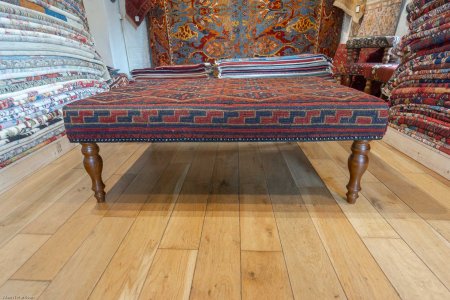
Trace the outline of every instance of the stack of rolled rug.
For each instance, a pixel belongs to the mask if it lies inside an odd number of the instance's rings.
[[[185,65],[181,65],[163,66],[154,68],[136,69],[131,72],[133,79],[137,81],[143,80],[154,79],[176,79],[199,78],[209,78],[211,71],[211,64],[207,63],[200,63],[202,64]]]
[[[450,9],[450,2],[446,0],[414,0],[407,6],[409,27],[409,33],[403,37],[401,42],[396,49],[396,54],[401,57],[401,64],[394,74],[385,91],[390,98],[390,125],[398,130],[419,140],[443,152],[450,154]]]
[[[109,90],[106,82],[109,78],[108,71],[95,50],[92,38],[88,31],[82,0],[2,0],[0,4],[0,169],[19,158],[44,146],[65,134],[62,118],[62,107],[67,103],[88,97]]]
[[[331,59],[324,55],[318,54],[302,54],[300,55],[278,57],[263,57],[247,58],[225,59],[217,61],[218,78],[247,78],[270,77],[314,76],[332,79],[332,64]]]

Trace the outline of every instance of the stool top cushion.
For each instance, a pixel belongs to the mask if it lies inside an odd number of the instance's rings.
[[[177,141],[294,141],[381,139],[385,133],[388,121],[388,106],[383,100],[344,86],[316,77],[291,77],[287,78],[244,79],[161,79],[138,82],[112,91],[72,103],[64,107],[64,120],[69,140],[73,142],[108,142],[131,141],[154,142]]]

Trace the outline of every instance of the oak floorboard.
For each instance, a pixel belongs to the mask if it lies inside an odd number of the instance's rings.
[[[224,143],[219,145],[212,181],[212,192],[209,197],[200,244],[191,292],[190,299],[241,299],[240,260],[239,210],[238,187],[238,144]]]
[[[363,240],[381,267],[388,278],[399,293],[402,299],[415,299],[419,300],[426,299],[450,299],[450,293],[440,281],[420,259],[407,245],[403,240],[399,239],[367,238]]]
[[[109,218],[103,218],[98,224],[94,230],[81,246],[68,261],[56,276],[41,296],[42,299],[63,299],[67,300],[74,299],[87,299],[91,292],[97,282],[128,231],[134,220],[133,218],[123,218],[111,217]]]
[[[396,150],[390,146],[382,142],[372,142],[371,145],[371,153],[376,156],[383,159],[387,163],[398,171],[404,174],[413,173],[424,173],[426,168],[419,164],[409,157],[400,153]]]
[[[3,217],[15,210],[22,205],[27,205],[35,201],[46,194],[54,186],[54,182],[59,180],[58,177],[70,172],[79,160],[79,154],[71,151],[65,156],[66,160],[65,162],[57,165],[51,164],[48,165],[39,170],[38,176],[28,176],[14,187],[0,194],[0,210],[2,213],[1,217]],[[58,176],[54,175],[58,173]]]
[[[55,233],[49,239],[11,278],[21,280],[44,280],[51,281],[94,229],[106,213],[109,208],[119,197],[135,176],[129,175],[122,176],[114,175],[106,182],[107,194],[107,203],[100,205],[96,204],[96,200],[93,196],[81,206]]]
[[[156,299],[189,299],[190,292],[198,250],[159,249],[156,254],[154,262],[146,280],[139,298],[143,300]]]
[[[38,234],[54,234],[60,226],[66,222],[74,212],[78,210],[93,194],[91,190],[91,181],[87,174],[83,174],[80,178],[76,185],[68,191],[59,199],[52,204],[20,231],[21,233]]]
[[[309,188],[302,188],[301,193],[311,217],[317,228],[327,251],[332,261],[340,281],[343,286],[347,296],[351,299],[397,299],[398,295],[392,285],[371,255],[350,223],[332,197],[327,189],[323,187]]]
[[[383,299],[393,299],[398,298],[398,295],[393,287],[367,249],[359,236],[322,181],[316,186],[303,187],[305,186],[298,186],[299,191],[314,224],[318,232],[336,271],[338,277],[348,298]],[[290,144],[284,144],[279,146],[281,150],[289,148]],[[289,163],[289,169],[297,168],[297,164]],[[295,177],[295,172],[291,174]]]
[[[393,151],[395,157],[399,159],[405,160],[405,159],[414,164],[419,168],[423,170],[423,173],[430,175],[437,180],[445,184],[449,184],[449,174],[450,170],[446,161],[448,160],[448,156],[433,148],[411,137],[405,135],[392,128],[388,128],[385,138],[380,143]]]
[[[74,170],[68,170],[54,181],[50,183],[51,187],[47,187],[44,193],[40,194],[39,197],[31,197],[25,201],[18,204],[15,210],[10,213],[0,217],[0,241],[0,245],[6,242],[16,234],[20,232],[24,227],[35,219],[70,189],[79,183],[83,175],[84,175],[82,170],[72,169]]]
[[[0,299],[37,299],[47,287],[50,283],[47,281],[29,281],[13,280],[9,280],[0,287]]]
[[[4,284],[16,270],[18,270],[24,262],[25,262],[48,240],[50,236],[48,235],[38,235],[22,234],[18,234],[12,239],[2,247],[0,249],[0,286]]]
[[[408,245],[443,283],[448,288],[450,288],[450,272],[448,272],[450,259],[450,244],[425,221],[421,218],[408,206],[402,201],[390,190],[382,183],[368,183],[362,192],[365,196],[372,204],[384,217]]]
[[[139,144],[139,146],[133,154],[121,165],[115,170],[114,174],[120,175],[127,174],[132,174],[137,175],[142,168],[145,162],[149,157],[148,153],[152,151],[154,147],[148,143],[142,143],[144,144]]]
[[[259,153],[257,144],[245,144],[239,143],[239,188],[240,220],[241,250],[256,251],[282,251],[278,231],[271,201],[268,193],[266,181],[264,174],[264,168]]]
[[[346,163],[352,141],[342,142],[300,143],[304,152],[294,143],[211,143],[101,144],[108,202],[97,204],[89,189],[89,179],[83,169],[79,147],[43,168],[0,195],[0,220],[10,220],[5,228],[0,222],[0,230],[11,230],[17,221],[19,225],[0,246],[0,296],[30,297],[44,299],[148,299],[185,298],[197,299],[284,298],[309,299],[359,298],[449,299],[450,226],[446,218],[448,182],[380,141],[373,141],[368,173],[356,204],[351,205],[345,202],[346,184],[349,176]],[[195,221],[196,229],[183,233],[193,218],[178,218],[196,205],[201,206],[202,216]],[[166,234],[169,238],[167,245],[182,249],[170,249],[161,243]],[[168,229],[178,203],[177,221]],[[9,218],[16,212],[16,220]],[[132,199],[137,194],[140,200]]]
[[[217,145],[213,144],[209,144],[197,151],[178,200],[175,206],[161,242],[160,248],[173,249],[199,249],[201,235],[207,204],[207,200],[211,190],[211,177],[213,172],[216,156]]]
[[[151,193],[155,185],[169,164],[177,149],[177,145],[170,146],[170,144],[152,144],[148,151],[144,152],[143,156],[140,158],[140,162],[135,163],[139,169],[138,174],[119,198],[110,208],[105,216],[108,217],[136,217]]]
[[[365,197],[361,194],[355,204],[348,204],[346,200],[346,185],[348,182],[349,175],[343,172],[331,158],[311,159],[310,161],[301,150],[294,144],[289,144],[280,146],[284,158],[293,176],[298,187],[319,187],[325,184],[359,235],[363,237],[385,237],[394,238],[399,236],[397,234]]]
[[[165,229],[175,202],[177,198],[189,167],[189,164],[183,163],[181,164],[170,164],[162,175],[151,195],[149,201],[145,203],[143,207],[120,246],[107,267],[92,293],[90,299],[136,299],[139,295],[159,244],[162,236]]]
[[[370,155],[369,166],[368,171],[376,177],[376,180],[371,182],[382,182],[394,193],[420,216],[426,220],[431,220],[450,221],[450,202],[446,199],[440,202],[440,198],[435,199],[425,192],[424,189],[409,180],[409,178],[391,166],[381,158],[375,155]],[[335,143],[333,146],[334,152],[344,152],[346,151],[343,145]],[[364,184],[362,188],[364,189]]]
[[[341,173],[345,174],[349,177],[348,164],[348,158],[350,154],[351,148],[351,143],[330,141],[329,142],[299,143],[300,147],[308,159],[316,159],[314,152],[318,152],[316,151],[326,153],[317,159],[332,159],[336,165],[341,169]],[[364,174],[361,180],[363,186],[365,182],[376,182],[379,180],[368,169]],[[369,162],[372,155],[369,154]],[[345,146],[341,144],[346,143]]]
[[[172,165],[174,163],[191,163],[196,155],[197,155],[196,149],[201,144],[194,142],[182,142],[184,143],[179,143],[178,148],[178,150],[173,157],[171,161]],[[202,147],[203,150],[206,147]]]
[[[283,255],[281,252],[242,251],[241,254],[242,291],[242,299],[246,300],[259,299],[265,299],[269,300],[276,299],[294,299],[291,288],[289,279]]]
[[[447,199],[442,200],[438,197],[436,200],[422,188],[417,185],[409,179],[407,174],[403,174],[384,161],[383,158],[376,155],[369,155],[369,167],[363,177],[362,184],[362,192],[364,190],[366,183],[377,183],[382,182],[396,195],[411,208],[431,226],[438,232],[440,232],[444,237],[448,237],[450,214],[450,203]],[[329,153],[331,158],[343,168],[345,164],[344,159],[346,155],[349,155],[350,150],[349,146],[352,142],[330,142],[325,145],[319,144],[315,147],[324,147],[325,151]],[[311,152],[315,145],[309,145]],[[396,156],[403,156],[398,151]],[[370,179],[363,180],[369,175]],[[370,143],[372,144],[377,143],[377,141]],[[415,173],[408,173],[414,175]]]
[[[48,168],[53,171],[48,174],[50,182],[44,182],[47,184],[42,184],[42,178],[38,176],[38,182],[40,185],[33,189],[34,193],[29,196],[25,201],[18,201],[15,206],[17,208],[8,216],[5,209],[4,214],[10,219],[3,220],[3,224],[7,224],[4,229],[8,235],[20,228],[22,233],[41,234],[53,234],[58,227],[92,195],[89,176],[82,170],[72,169],[68,166],[74,166],[78,155],[78,161],[82,161],[82,157],[81,153],[70,153],[66,159]],[[134,144],[126,144],[113,148],[109,147],[109,154],[105,156],[105,169],[103,173],[104,180],[108,179],[112,174],[114,169],[123,162],[123,158],[130,155],[128,152],[136,146],[130,147]],[[49,185],[52,189],[43,189],[40,187],[48,187]]]
[[[346,200],[346,195],[347,191],[346,186],[348,182],[348,176],[339,176],[327,175],[328,165],[333,163],[333,160],[323,159],[317,160],[312,158],[311,163],[314,168],[322,179],[335,200],[339,205],[352,225],[361,237],[375,237],[396,238],[400,237],[389,224],[361,193],[355,204],[349,204]]]
[[[450,181],[448,185],[444,184],[428,174],[424,173],[414,173],[412,174],[407,174],[408,179],[410,180],[427,194],[441,205],[447,209],[450,209]]]
[[[447,199],[440,201],[432,197],[422,189],[403,176],[398,172],[388,165],[382,160],[378,158],[371,159],[369,166],[369,170],[405,203],[409,206],[419,215],[426,220],[443,220],[450,221],[450,201]]]
[[[276,144],[269,144],[261,143],[259,146],[268,188],[274,212],[292,289],[296,299],[346,299],[345,294],[317,231],[301,198],[295,182]]]
[[[93,195],[91,188],[91,180],[86,173],[77,184],[68,191],[35,219],[20,232],[27,233],[52,234],[77,210]],[[111,149],[108,156],[103,157],[105,167],[102,174],[103,180],[106,182],[113,174],[119,166],[120,166],[136,151],[137,147],[129,147],[134,144],[124,144],[124,147],[117,147],[117,149]],[[80,161],[82,156],[80,152]]]

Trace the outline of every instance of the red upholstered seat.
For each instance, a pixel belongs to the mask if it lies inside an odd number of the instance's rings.
[[[238,79],[161,79],[138,82],[110,92],[72,103],[64,107],[64,120],[69,140],[73,142],[161,141],[287,141],[380,139],[385,133],[387,122],[387,104],[380,99],[335,83],[315,77],[292,77],[290,78]]]

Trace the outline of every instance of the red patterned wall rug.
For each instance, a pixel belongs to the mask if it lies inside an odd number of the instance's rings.
[[[280,56],[307,53],[321,53],[333,57],[339,42],[343,16],[343,12],[337,8],[333,7],[333,0],[217,0],[194,0],[190,1],[176,0],[152,0],[150,6],[149,15],[149,36],[154,66],[174,64],[185,64],[205,62],[211,62],[217,59],[262,56]]]

